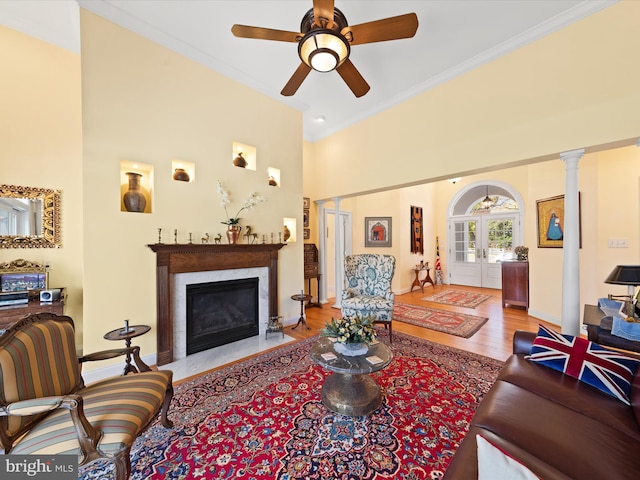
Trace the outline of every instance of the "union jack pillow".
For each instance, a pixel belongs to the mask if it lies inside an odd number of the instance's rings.
[[[580,337],[561,334],[539,324],[539,331],[533,343],[528,359],[564,373],[597,388],[630,406],[629,398],[630,386],[640,361],[617,351],[609,349]]]

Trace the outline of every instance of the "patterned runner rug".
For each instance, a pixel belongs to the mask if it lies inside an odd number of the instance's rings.
[[[491,297],[491,295],[482,294],[458,290],[445,290],[443,291],[420,299],[422,300],[450,305],[474,308]]]
[[[308,479],[441,478],[468,428],[468,424],[479,402],[495,380],[502,362],[441,345],[397,332],[392,343],[394,358],[390,366],[372,375],[384,391],[383,405],[370,416],[349,417],[331,413],[321,402],[321,385],[329,373],[310,359],[309,351],[317,336],[187,381],[176,386],[170,416],[176,425],[169,431],[156,422],[135,444],[132,450],[132,479]],[[105,465],[97,468],[81,468],[82,478],[110,478]]]
[[[470,337],[480,329],[489,318],[431,308],[427,307],[399,303],[395,303],[394,308],[394,320],[466,338]]]

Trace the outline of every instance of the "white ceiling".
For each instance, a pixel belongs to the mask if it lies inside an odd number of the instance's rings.
[[[417,13],[419,24],[416,36],[409,39],[353,46],[350,58],[372,88],[364,97],[356,98],[336,72],[320,73],[312,71],[294,97],[282,97],[279,92],[300,63],[297,53],[297,45],[292,43],[237,38],[229,31],[234,23],[299,32],[301,18],[312,5],[311,0],[3,0],[0,4],[0,23],[76,52],[80,51],[78,5],[249,86],[302,112],[305,140],[316,141],[493,59],[613,4],[616,0],[425,0],[419,1],[389,0],[335,0],[336,5],[353,25],[411,12]],[[327,118],[323,124],[315,120],[320,116]]]

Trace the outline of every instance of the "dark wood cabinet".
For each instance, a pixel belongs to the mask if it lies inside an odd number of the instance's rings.
[[[529,265],[527,261],[504,261],[502,264],[502,305],[503,309],[507,305],[522,306],[528,310],[529,304]]]
[[[320,278],[318,262],[318,250],[315,244],[304,244],[304,277],[308,282],[308,291],[309,295],[312,295],[311,284],[311,279],[316,279],[318,292],[318,302],[315,303],[311,300],[307,303],[307,307],[321,307],[319,302],[320,292]]]
[[[35,313],[51,313],[59,315],[64,315],[65,289],[62,289],[59,300],[54,302],[40,302],[39,297],[30,298],[29,302],[25,304],[11,305],[0,307],[0,330],[5,329],[6,327],[27,315]]]

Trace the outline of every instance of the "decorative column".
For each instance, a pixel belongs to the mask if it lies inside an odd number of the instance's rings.
[[[329,303],[326,297],[327,287],[327,280],[326,273],[327,269],[326,260],[326,234],[325,211],[324,201],[317,201],[318,209],[318,265],[319,269],[321,286],[320,290],[323,296],[318,299],[319,303],[324,304]]]
[[[335,209],[334,234],[335,238],[334,243],[335,243],[334,250],[335,263],[334,267],[335,279],[334,287],[335,291],[335,302],[333,306],[335,308],[341,308],[341,294],[343,287],[343,259],[342,255],[343,249],[343,233],[342,222],[340,212],[340,198],[334,198]]]
[[[563,248],[562,306],[561,321],[561,329],[562,333],[575,336],[580,336],[580,292],[579,269],[579,204],[578,181],[578,163],[584,154],[584,148],[563,153],[559,156],[566,163],[565,184],[564,215]]]

